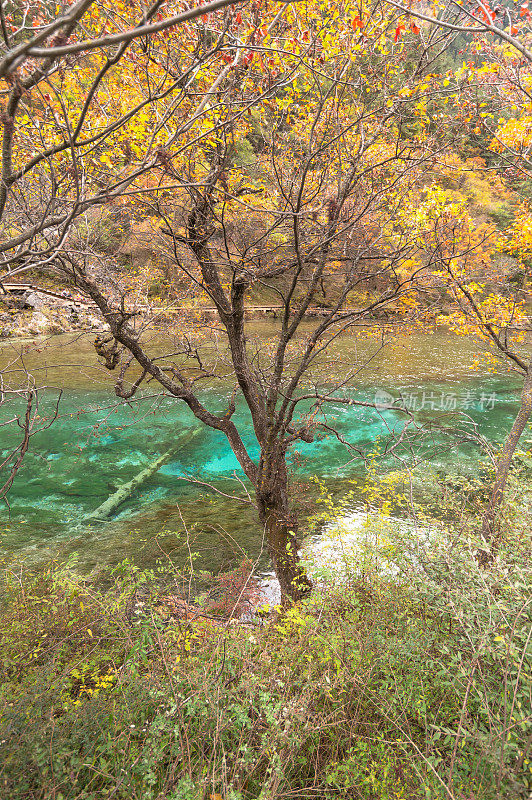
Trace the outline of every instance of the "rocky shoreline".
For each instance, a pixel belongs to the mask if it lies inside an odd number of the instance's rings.
[[[24,288],[20,290],[0,294],[0,339],[19,338],[84,331],[103,331],[108,328],[95,307],[86,303],[81,296],[65,290],[61,293],[31,288]]]
[[[88,302],[84,296],[72,290],[62,289],[46,289],[26,284],[11,284],[8,291],[1,291],[4,287],[0,283],[0,340],[81,332],[103,332],[109,329],[96,305]],[[168,314],[177,312],[175,307],[159,308],[139,307],[138,312],[142,318],[149,310],[155,324],[167,325],[169,320]],[[247,309],[248,316],[258,319],[275,319],[281,312],[281,306],[252,306]],[[216,308],[206,306],[195,309],[196,317],[204,323],[217,318]],[[395,320],[393,313],[384,311],[374,314],[368,322],[372,324],[394,324]],[[307,309],[307,317],[324,316],[331,312],[326,306]],[[528,317],[512,329],[529,330],[532,318]],[[439,313],[438,323],[440,327],[448,311],[444,306]]]

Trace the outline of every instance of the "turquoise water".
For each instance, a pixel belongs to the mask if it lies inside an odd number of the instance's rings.
[[[183,404],[171,398],[149,394],[130,404],[119,404],[111,391],[110,376],[96,365],[89,341],[81,340],[69,344],[73,367],[56,368],[63,351],[53,341],[46,355],[46,388],[39,408],[40,426],[44,428],[54,412],[59,388],[64,388],[57,421],[36,433],[9,495],[9,507],[2,510],[0,553],[7,562],[16,557],[35,564],[55,555],[63,558],[76,551],[84,570],[102,569],[128,556],[146,565],[165,552],[182,561],[197,553],[199,567],[219,570],[231,564],[245,552],[255,555],[261,550],[262,534],[252,509],[182,478],[212,484],[225,493],[240,492],[242,473],[222,434],[202,428],[192,444],[185,446],[127,501],[109,522],[88,524],[85,518],[114,491],[172,446],[176,433],[197,428],[195,418]],[[476,471],[480,450],[479,436],[498,442],[508,429],[516,412],[516,381],[506,375],[484,377],[466,368],[474,347],[468,342],[459,350],[449,348],[450,336],[410,338],[407,346],[374,362],[347,395],[353,399],[372,402],[376,394],[385,406],[401,397],[414,413],[415,426],[444,421],[452,432],[427,431],[380,461],[384,470],[424,458],[436,469]],[[313,444],[298,443],[292,457],[295,476],[303,480],[315,475],[336,485],[364,476],[364,453],[375,449],[378,440],[382,450],[391,431],[400,432],[406,416],[393,407],[380,409],[330,404],[325,421],[356,449],[349,450],[334,434],[322,433]],[[245,410],[240,407],[234,417],[253,458],[257,456],[257,446]],[[203,400],[212,410],[223,410],[228,389],[203,389]],[[0,454],[7,454],[18,433],[12,425],[3,429]],[[363,347],[349,338],[338,351],[344,361],[353,358],[353,347]],[[43,357],[29,350],[25,355],[26,366],[36,364],[42,373]],[[3,421],[13,413],[13,406],[5,407]]]

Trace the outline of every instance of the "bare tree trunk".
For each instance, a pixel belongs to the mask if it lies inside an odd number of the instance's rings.
[[[264,526],[268,551],[280,585],[282,606],[292,601],[297,601],[309,594],[312,589],[312,583],[299,561],[297,537],[298,522],[296,514],[290,510],[288,498],[288,478],[284,458],[281,463],[277,462],[273,468],[257,488],[257,499],[260,519]]]
[[[290,600],[297,601],[309,594],[312,589],[312,583],[300,563],[297,548],[297,519],[294,513],[287,513],[269,498],[268,505],[263,506],[260,516],[265,526],[266,537],[269,554],[274,566],[275,572],[280,584],[282,605],[286,605]]]
[[[532,358],[528,366],[522,393],[520,407],[510,432],[505,441],[496,466],[496,476],[492,489],[489,503],[482,520],[482,537],[490,547],[490,551],[483,551],[480,555],[480,563],[485,564],[492,560],[496,542],[496,518],[502,502],[512,459],[520,439],[532,414]]]

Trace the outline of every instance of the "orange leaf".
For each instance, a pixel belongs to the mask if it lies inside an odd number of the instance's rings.
[[[512,26],[510,32],[512,36],[514,36],[518,34],[518,29],[516,26]]]
[[[238,12],[236,16],[236,22],[237,24],[241,24],[242,22],[242,16],[240,12]]]
[[[421,34],[420,33],[420,29],[415,22],[411,22],[410,28],[413,33],[417,35]]]
[[[353,30],[362,29],[363,25],[363,23],[359,16],[357,16],[353,18],[351,23],[352,25]]]

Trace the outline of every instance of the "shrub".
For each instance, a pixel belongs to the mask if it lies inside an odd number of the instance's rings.
[[[182,589],[178,576],[137,570],[126,562],[117,569],[111,589],[98,589],[65,570],[11,580],[3,613],[2,712],[0,785],[9,799],[97,800],[105,797],[120,800],[277,800],[299,798],[382,800],[437,798],[488,800],[528,797],[531,787],[532,616],[527,518],[509,502],[510,531],[490,572],[478,569],[474,539],[433,521],[425,536],[390,517],[368,517],[370,535],[344,560],[342,576],[330,574],[309,600],[265,621],[237,625],[228,618],[177,612],[163,598]]]

